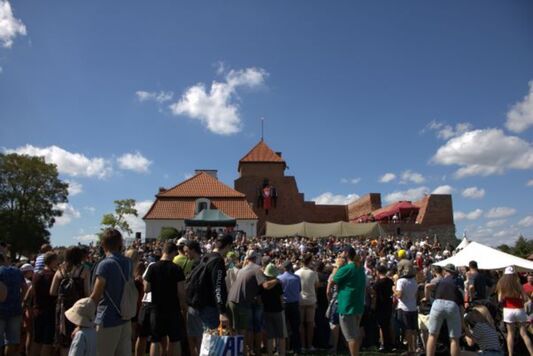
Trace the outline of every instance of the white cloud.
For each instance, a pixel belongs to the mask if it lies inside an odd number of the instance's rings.
[[[330,192],[326,192],[312,199],[316,204],[327,205],[346,205],[355,200],[359,198],[359,195],[355,194],[342,195],[340,194],[336,195]]]
[[[381,175],[379,182],[383,183],[387,183],[393,181],[395,178],[396,180],[396,175],[393,173],[385,173],[382,177]]]
[[[141,232],[144,239],[145,231],[145,224],[142,218],[148,211],[151,206],[153,202],[152,200],[145,200],[136,202],[135,207],[137,211],[138,215],[137,217],[130,215],[125,216],[125,219],[128,223],[133,232],[133,236],[137,232]]]
[[[73,239],[81,243],[89,243],[98,241],[98,236],[95,234],[82,234],[84,235],[80,235],[73,237]]]
[[[5,149],[5,153],[14,153],[32,156],[39,156],[44,157],[45,162],[56,164],[58,169],[59,173],[74,176],[94,177],[103,178],[111,174],[112,170],[110,162],[102,158],[89,158],[82,154],[69,152],[55,145],[41,148],[30,145],[26,145],[15,149]]]
[[[120,168],[124,170],[129,170],[141,173],[145,173],[149,171],[149,166],[153,163],[145,157],[139,152],[134,153],[128,153],[121,156],[116,160]]]
[[[159,103],[163,103],[172,100],[174,93],[171,91],[150,92],[146,91],[138,91],[134,94],[136,94],[137,98],[140,102],[151,101],[155,101]]]
[[[531,126],[533,126],[533,81],[529,81],[529,91],[527,95],[519,102],[515,103],[511,109],[507,114],[507,120],[505,126],[511,131],[518,133],[522,132],[526,130]]]
[[[513,245],[515,241],[516,241],[520,234],[519,230],[512,226],[504,228],[499,230],[483,226],[471,226],[468,230],[468,237],[471,239],[490,246],[497,246],[502,244]]]
[[[55,220],[55,224],[60,226],[69,224],[73,219],[81,218],[80,217],[81,215],[79,211],[77,210],[71,205],[67,203],[58,203],[54,208],[62,211],[63,212],[62,216],[56,218]]]
[[[15,18],[9,1],[5,0],[0,0],[0,42],[4,48],[10,48],[12,45],[15,38],[19,35],[25,36],[27,32],[25,26],[20,19]]]
[[[415,201],[421,199],[424,195],[429,194],[429,188],[423,186],[416,188],[410,189],[403,191],[396,191],[392,193],[388,194],[383,199],[388,203],[400,201]]]
[[[422,132],[424,132],[427,130],[436,131],[437,137],[446,140],[459,135],[471,129],[472,125],[469,123],[459,123],[454,126],[433,120],[426,127]]]
[[[67,180],[64,182],[67,182],[69,186],[68,188],[68,192],[70,196],[74,196],[80,194],[82,191],[83,193],[83,188],[82,184],[72,180]]]
[[[401,178],[401,182],[399,182],[404,184],[408,182],[412,182],[418,184],[425,182],[426,179],[424,178],[422,174],[408,170],[407,170],[402,173]]]
[[[533,186],[533,179],[529,180],[526,184],[528,186]]]
[[[484,197],[485,195],[485,191],[483,188],[479,188],[475,186],[471,187],[469,187],[464,189],[462,193],[462,196],[466,198],[475,199],[479,199]]]
[[[347,184],[348,183],[352,184],[356,184],[360,182],[361,180],[361,178],[341,178],[341,183]]]
[[[525,227],[532,227],[533,225],[533,215],[529,215],[522,219],[518,222],[519,225]]]
[[[198,120],[210,131],[216,134],[227,135],[234,134],[242,130],[242,124],[238,105],[234,100],[239,87],[255,88],[263,84],[268,74],[264,69],[252,67],[241,70],[231,70],[226,74],[224,82],[213,81],[210,88],[207,90],[205,84],[199,83],[187,89],[179,100],[169,107],[174,115],[185,115],[192,119]]]
[[[93,214],[96,212],[96,208],[91,206],[86,206],[83,208]]]
[[[454,190],[454,188],[449,185],[443,185],[438,187],[431,193],[434,194],[452,194],[452,193]]]
[[[432,159],[432,162],[444,165],[458,165],[462,167],[454,174],[458,178],[462,178],[467,176],[480,175],[485,176],[502,173],[508,169],[529,169],[533,168],[533,148],[531,144],[515,136],[506,136],[501,129],[486,129],[465,132],[461,135],[453,138],[440,147]]]
[[[499,219],[497,220],[492,220],[487,222],[486,225],[487,227],[492,228],[502,226],[506,224],[507,222],[507,220],[503,219]]]
[[[473,211],[466,213],[459,211],[454,212],[454,220],[458,221],[467,219],[468,220],[475,220],[479,219],[482,215],[484,210],[478,209],[473,210]]]
[[[513,215],[516,213],[516,209],[508,207],[497,207],[489,210],[484,216],[490,219],[499,219],[508,217]]]

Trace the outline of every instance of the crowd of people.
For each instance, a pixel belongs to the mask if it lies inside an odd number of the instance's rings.
[[[296,237],[282,239],[245,237],[240,235],[220,234],[211,238],[202,238],[189,231],[171,240],[144,242],[137,240],[126,246],[119,230],[104,230],[98,245],[54,249],[45,244],[36,258],[15,263],[8,256],[5,244],[0,244],[0,348],[4,355],[85,355],[89,356],[200,355],[204,336],[231,333],[244,336],[244,354],[249,355],[313,354],[319,349],[334,354],[358,355],[361,348],[406,355],[434,354],[533,355],[530,333],[531,298],[533,294],[533,275],[518,274],[511,265],[503,271],[479,271],[474,260],[465,269],[449,265],[438,267],[433,263],[453,255],[453,246],[441,246],[436,238],[414,239],[407,237],[386,236],[374,239],[358,238],[339,238],[311,239]]]

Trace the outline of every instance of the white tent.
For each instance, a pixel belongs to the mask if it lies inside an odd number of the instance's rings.
[[[476,261],[480,270],[498,270],[503,269],[508,266],[514,266],[519,271],[533,271],[533,261],[529,261],[503,252],[474,241],[471,241],[468,245],[455,255],[449,258],[436,263],[434,264],[442,267],[450,263],[458,267],[468,266],[469,261]]]
[[[378,223],[361,223],[357,224],[340,221],[339,222],[329,223],[314,223],[304,222],[286,225],[267,222],[265,236],[274,237],[285,237],[298,235],[313,238],[318,238],[330,236],[330,235],[338,237],[363,236],[376,238],[384,233]]]
[[[460,244],[456,247],[456,251],[459,251],[465,248],[470,242],[466,237],[464,237]]]

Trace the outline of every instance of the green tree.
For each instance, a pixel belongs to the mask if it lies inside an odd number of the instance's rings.
[[[128,215],[138,216],[138,213],[135,207],[135,203],[136,203],[134,199],[125,199],[123,200],[118,200],[114,201],[115,207],[115,213],[104,214],[101,221],[102,231],[108,228],[114,228],[119,230],[130,235],[133,233],[133,232],[129,224],[125,218]]]
[[[179,237],[179,232],[176,228],[172,227],[162,227],[160,233],[158,237],[159,240],[165,241]]]
[[[526,258],[532,253],[533,253],[533,240],[526,240],[521,234],[515,243],[513,250],[513,254],[519,257]]]
[[[503,252],[511,254],[513,253],[512,248],[506,244],[502,244],[497,247],[497,249],[501,250]]]
[[[49,229],[55,224],[55,218],[62,216],[62,212],[57,206],[68,201],[68,184],[59,179],[56,165],[45,163],[44,158],[13,154],[0,154],[0,238],[11,245],[11,252],[14,257],[18,253],[35,253],[41,244],[49,241],[50,234]]]

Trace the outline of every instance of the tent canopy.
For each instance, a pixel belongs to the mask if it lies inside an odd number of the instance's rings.
[[[451,263],[457,267],[461,267],[468,266],[470,261],[476,261],[480,270],[500,270],[505,268],[508,266],[514,266],[519,271],[533,271],[533,262],[503,252],[474,241],[472,241],[457,254],[445,260],[436,263],[434,264],[443,267],[447,264]]]
[[[463,249],[471,242],[465,237],[464,237],[460,244],[456,247],[456,251],[458,251]]]
[[[236,220],[217,209],[204,209],[193,217],[192,219],[186,219],[185,222],[186,226],[204,226],[221,227],[236,226]]]
[[[333,223],[323,223],[325,224],[303,222],[295,224],[286,225],[267,222],[266,225],[266,236],[273,237],[282,237],[295,236],[295,235],[313,238],[317,238],[331,236],[341,237],[360,236],[377,237],[381,235],[381,229],[378,223],[363,223],[355,224],[341,221]]]
[[[414,205],[409,201],[400,201],[387,208],[383,211],[375,215],[375,219],[379,221],[393,217],[395,214],[399,214],[401,216],[408,216],[412,214],[417,214],[420,208]]]

